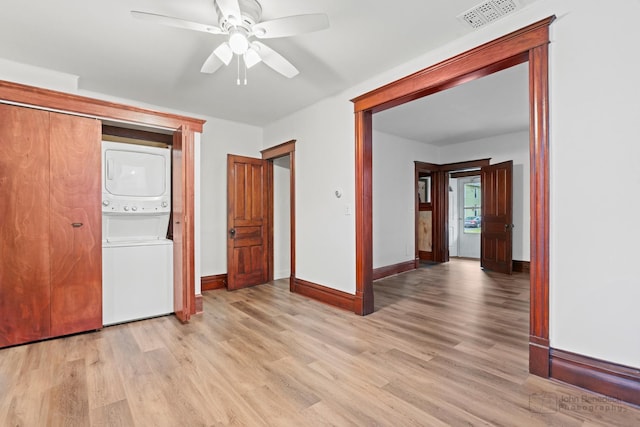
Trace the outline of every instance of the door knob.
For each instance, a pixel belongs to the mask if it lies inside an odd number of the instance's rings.
[[[237,231],[233,228],[229,230],[230,237],[233,238],[235,237],[236,232]]]

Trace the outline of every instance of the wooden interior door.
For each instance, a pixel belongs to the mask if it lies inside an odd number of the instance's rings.
[[[174,293],[174,311],[177,318],[183,322],[187,322],[195,311],[194,257],[193,238],[194,231],[193,202],[193,133],[181,128],[174,132],[172,152],[172,218]]]
[[[448,228],[449,180],[448,169],[451,165],[441,165],[415,161],[416,225],[416,236],[415,240],[416,254],[416,264],[420,260],[426,260],[438,262],[449,262],[448,237]],[[429,176],[429,188],[425,188],[424,194],[420,194],[419,179]],[[420,197],[424,197],[424,202],[420,202]]]
[[[49,113],[32,109],[0,104],[0,347],[22,343],[48,337],[50,332],[49,185]]]
[[[502,163],[481,167],[481,174],[482,213],[481,250],[481,266],[487,269],[508,274],[512,274],[512,177],[513,161],[508,161]]]
[[[433,192],[432,179],[431,172],[424,172],[416,171],[417,203],[416,238],[417,258],[420,260],[434,261],[433,244],[433,226],[434,222],[433,213],[433,202],[432,198]]]
[[[102,255],[101,232],[101,124],[100,120],[55,113],[50,113],[50,169],[51,207],[50,211],[51,303],[51,335],[56,336],[102,328]]]
[[[227,205],[228,209],[227,258],[227,290],[232,290],[264,283],[268,281],[269,268],[268,255],[268,218],[269,196],[267,160],[231,155],[230,153],[227,164]]]

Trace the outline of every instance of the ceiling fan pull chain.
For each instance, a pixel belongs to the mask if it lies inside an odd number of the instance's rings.
[[[240,85],[240,56],[238,55],[236,55],[237,59],[237,85]]]
[[[243,60],[244,72],[244,85],[247,85],[247,78],[248,70],[246,65],[246,61]]]

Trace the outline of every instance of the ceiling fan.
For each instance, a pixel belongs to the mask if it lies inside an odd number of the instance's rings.
[[[227,35],[227,40],[218,45],[204,62],[200,71],[204,73],[213,73],[224,64],[229,66],[235,54],[238,59],[238,84],[240,84],[240,56],[248,69],[261,62],[288,78],[296,76],[299,72],[297,68],[281,55],[274,50],[258,40],[263,39],[286,37],[321,30],[329,27],[328,17],[323,13],[289,16],[261,22],[262,8],[257,0],[212,0],[218,17],[218,26],[210,25],[152,13],[139,11],[131,11],[132,16],[136,18],[170,26],[209,33],[216,35]]]

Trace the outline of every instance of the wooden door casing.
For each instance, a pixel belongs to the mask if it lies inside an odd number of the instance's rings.
[[[50,213],[51,295],[51,335],[56,336],[102,328],[102,264],[101,225],[101,124],[99,120],[55,113],[51,113],[50,136],[50,179],[51,209]]]
[[[43,111],[0,104],[0,314],[0,347],[41,339],[50,336],[50,285],[49,232],[49,114]]]
[[[506,274],[512,274],[512,189],[513,161],[508,161],[503,163],[482,167],[481,173],[482,215],[481,248],[481,267]]]
[[[181,322],[187,322],[195,311],[194,254],[193,241],[194,227],[193,205],[193,193],[184,189],[194,189],[193,176],[193,150],[193,133],[182,127],[173,134],[172,161],[172,227],[173,249],[174,313]]]
[[[194,164],[193,160],[195,133],[202,132],[205,120],[152,110],[61,92],[0,80],[0,103],[16,103],[32,105],[43,112],[50,110],[66,111],[88,117],[138,124],[143,127],[169,129],[176,131],[182,129],[183,139],[187,142],[186,147],[185,161],[181,173],[186,179],[181,180],[184,203],[184,211],[187,218],[191,218],[187,233],[182,239],[179,258],[174,258],[174,262],[182,262],[183,268],[182,276],[186,278],[187,286],[186,290],[189,294],[187,303],[194,302],[188,308],[193,315],[195,308],[195,289],[194,244],[193,218],[194,212],[194,189],[193,184]],[[174,190],[178,184],[174,183]],[[174,271],[178,268],[174,265]]]
[[[267,282],[269,273],[268,250],[268,211],[269,205],[268,172],[267,161],[259,159],[228,154],[227,175],[228,184],[227,195],[228,217],[227,250],[228,283],[227,288],[232,290]]]

